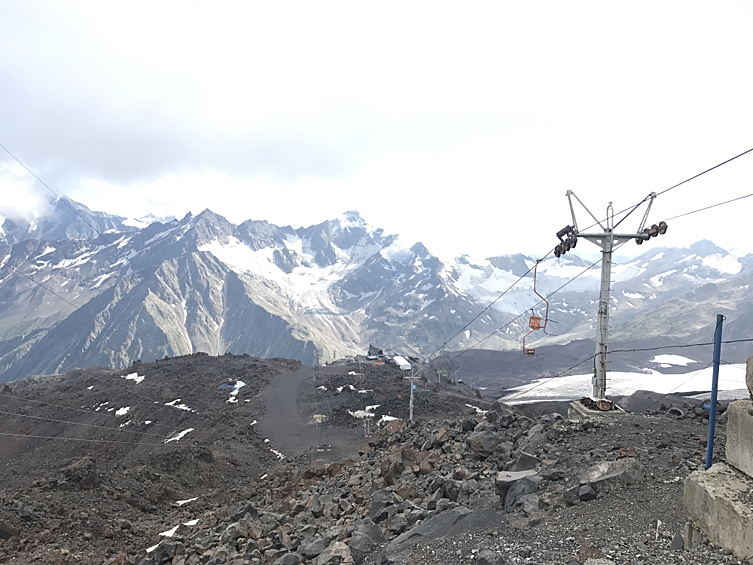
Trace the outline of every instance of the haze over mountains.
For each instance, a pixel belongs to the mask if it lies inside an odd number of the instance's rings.
[[[408,242],[367,225],[356,211],[310,227],[294,228],[251,219],[237,226],[209,210],[177,220],[147,225],[99,212],[72,201],[59,200],[51,212],[35,222],[0,217],[0,381],[94,365],[124,367],[139,359],[145,361],[202,351],[212,355],[228,353],[295,358],[307,364],[365,352],[370,343],[405,354],[423,356],[435,353],[453,334],[465,330],[445,345],[448,351],[464,350],[483,340],[483,349],[519,349],[531,309],[543,316],[530,274],[464,330],[465,325],[530,269],[536,259],[520,254],[478,259],[467,256],[440,259],[419,242]],[[611,320],[613,342],[632,342],[650,339],[682,342],[709,341],[717,312],[727,315],[726,332],[745,337],[751,335],[753,256],[736,257],[706,240],[685,249],[657,247],[672,240],[651,240],[642,256],[614,267]],[[560,344],[592,337],[600,272],[572,252],[558,259],[550,257],[538,266],[538,290],[544,296],[572,281],[550,298],[550,337],[538,331],[526,342],[533,345]]]

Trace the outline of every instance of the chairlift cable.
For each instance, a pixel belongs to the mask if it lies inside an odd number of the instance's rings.
[[[474,349],[479,345],[489,339],[499,331],[510,325],[517,320],[525,315],[531,308],[526,308],[525,310],[505,324],[496,329],[491,333],[470,347],[459,353],[451,358],[451,361]],[[567,281],[562,285],[547,295],[546,298],[549,298],[570,284],[575,280],[586,273],[592,268],[600,263],[603,259],[599,259],[578,274]],[[534,308],[543,302],[543,299],[532,306]]]
[[[749,153],[753,152],[753,147],[743,152],[701,172],[655,194],[657,197],[664,194],[701,176],[735,160]],[[634,206],[630,206],[616,213],[615,216],[620,216],[629,210],[628,215],[649,197],[646,197]],[[599,224],[595,223],[580,231],[586,231]],[[675,219],[680,216],[667,220]],[[620,222],[625,219],[623,217]]]
[[[446,346],[451,341],[466,329],[498,300],[502,298],[510,289],[516,285],[533,270],[529,269],[527,272],[482,311],[449,339],[440,347],[427,357],[431,357]],[[739,154],[697,174],[656,194],[658,196],[666,193],[680,186],[705,174],[753,151],[753,147]],[[625,216],[619,220],[618,225],[643,203],[647,200],[648,196],[642,199],[638,204],[628,207],[613,215],[619,216],[627,212]],[[664,221],[669,221],[680,217],[742,199],[753,195],[753,193],[748,195],[694,211],[671,218]],[[585,231],[599,224],[598,222],[589,226],[581,231]],[[481,341],[486,341],[492,334]],[[550,251],[542,260],[549,256]]]
[[[709,206],[708,206],[689,212],[670,218],[665,221],[668,221],[699,212],[703,211],[739,200],[753,196],[753,193],[751,193],[740,197],[722,202]],[[482,343],[489,339],[498,331],[505,328],[518,319],[530,309],[529,308],[521,314],[512,319],[511,321],[504,325],[498,328],[493,332],[472,346],[463,351],[458,355],[461,355],[475,348]],[[574,277],[568,281],[563,285],[553,292],[547,296],[547,298],[551,296],[556,292],[560,291],[563,288],[569,284],[574,280],[586,272],[584,271]],[[602,260],[600,258],[599,260],[586,269],[587,270],[591,268],[597,264]],[[619,247],[623,246],[626,242],[624,242],[615,247],[615,250],[619,249]],[[534,307],[538,306],[542,302],[540,301],[534,305]],[[738,157],[743,155],[748,152],[753,151],[753,149],[741,154]],[[617,351],[610,351],[611,354]],[[680,184],[674,186],[678,186],[683,183],[678,183]],[[518,280],[513,284],[517,284]],[[724,343],[729,343],[725,341]],[[716,165],[719,166],[721,165]],[[707,172],[709,171],[704,171]],[[692,179],[687,179],[690,180]],[[683,181],[686,182],[688,181]]]
[[[98,412],[81,408],[56,404],[20,396],[0,392],[0,397],[4,397],[20,401],[24,403],[33,403],[45,405],[65,410],[76,411],[92,415],[106,415],[110,417],[118,417],[109,412]],[[150,423],[149,425],[153,427],[159,427],[174,430],[176,426],[172,426],[156,423]]]
[[[93,439],[81,438],[68,438],[56,436],[45,436],[17,433],[8,433],[0,432],[0,436],[22,438],[48,439],[52,440],[69,441],[74,441],[96,443],[106,443],[123,444],[139,446],[157,446],[164,447],[170,444],[165,443],[158,443],[136,442],[112,440]]]
[[[688,212],[669,218],[664,221],[669,221],[686,216],[713,208],[747,198],[753,196],[753,193],[751,193],[746,195],[722,202],[708,206],[692,211]]]
[[[453,335],[443,343],[443,345],[438,348],[426,357],[432,357],[438,352],[446,347],[446,345],[465,330],[475,321],[493,306],[497,302],[525,278],[533,269],[535,265],[530,267],[530,268],[489,304],[485,307],[472,319]],[[545,260],[551,253],[551,251],[543,257],[539,261]]]
[[[547,377],[543,377],[541,381],[532,387],[520,391],[510,396],[504,397],[500,399],[504,404],[505,401],[512,400],[530,392],[549,382],[553,379],[565,376],[566,373],[595,358],[597,354],[595,354],[562,371],[557,374]]]
[[[44,421],[88,427],[113,431],[120,433],[133,433],[163,438],[163,435],[151,433],[143,431],[133,430],[123,428],[117,428],[93,424],[50,418],[28,414],[13,413],[0,410],[0,414],[8,416],[13,416],[40,420]]]

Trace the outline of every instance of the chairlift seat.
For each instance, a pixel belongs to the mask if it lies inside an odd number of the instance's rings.
[[[541,317],[539,316],[531,316],[529,322],[529,327],[534,330],[538,330],[541,329]]]

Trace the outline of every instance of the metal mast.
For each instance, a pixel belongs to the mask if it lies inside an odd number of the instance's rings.
[[[415,380],[420,380],[423,372],[421,367],[416,375],[414,369],[414,365],[415,364],[411,363],[411,372],[410,376],[406,377],[410,383],[409,413],[409,421],[412,423],[414,420],[414,392],[416,388]]]
[[[642,203],[648,200],[648,205],[637,232],[619,234],[614,232],[615,228],[641,204],[634,208],[615,225],[612,202],[608,203],[606,219],[602,221],[598,220],[574,193],[568,190],[565,194],[568,198],[572,220],[572,225],[567,226],[555,234],[560,240],[554,251],[557,258],[576,246],[578,238],[583,238],[599,246],[602,253],[602,264],[600,290],[597,317],[597,332],[593,386],[593,400],[605,399],[606,393],[606,383],[609,325],[609,309],[611,284],[612,254],[617,247],[632,239],[639,245],[651,237],[666,233],[667,225],[664,221],[645,229],[648,215],[656,195],[653,191]],[[582,206],[596,223],[592,226],[601,228],[601,233],[579,233],[574,208],[573,199]]]
[[[312,374],[312,378],[316,400],[316,404],[313,416],[315,425],[319,430],[319,441],[316,448],[317,451],[330,451],[330,447],[328,433],[329,422],[328,421],[331,410],[329,408],[329,402],[318,387],[318,380],[320,377],[319,353],[317,352]],[[324,399],[328,407],[326,414],[323,408],[322,398]]]
[[[409,420],[412,424],[413,420],[414,395],[415,384],[414,383],[413,364],[411,364],[410,390],[409,411]]]

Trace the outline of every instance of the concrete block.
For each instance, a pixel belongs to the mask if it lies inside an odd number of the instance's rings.
[[[568,420],[572,422],[583,422],[589,420],[603,420],[622,416],[627,413],[617,405],[614,410],[606,411],[594,410],[587,408],[580,403],[580,401],[572,401],[568,408]]]
[[[707,541],[701,532],[695,528],[691,522],[686,522],[683,532],[684,545],[684,549],[690,551],[696,551]]]
[[[740,559],[753,559],[753,506],[750,499],[753,488],[753,479],[724,463],[719,463],[704,471],[695,471],[686,479],[684,491],[684,503],[688,518],[694,528],[700,531],[711,543],[730,550]]]
[[[727,427],[726,458],[728,463],[749,476],[753,478],[753,400],[739,400],[729,404],[727,412]]]

